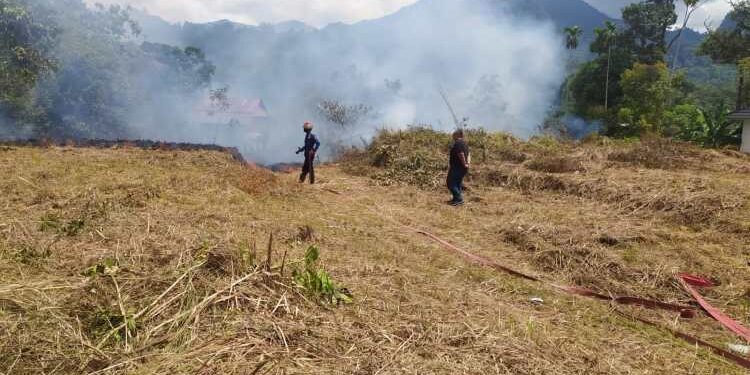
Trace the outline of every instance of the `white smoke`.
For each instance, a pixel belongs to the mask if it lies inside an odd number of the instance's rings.
[[[280,162],[294,160],[293,152],[302,142],[301,124],[308,119],[315,120],[326,151],[332,138],[356,145],[382,127],[400,128],[413,124],[428,124],[440,130],[451,130],[454,126],[452,117],[438,92],[442,86],[460,118],[468,117],[470,125],[511,132],[523,137],[534,133],[553,104],[564,77],[564,52],[560,35],[551,24],[512,13],[497,2],[469,0],[423,0],[383,19],[362,22],[352,25],[334,24],[319,30],[302,29],[280,31],[266,27],[243,32],[261,34],[254,39],[202,40],[188,37],[180,43],[202,47],[218,67],[216,82],[231,86],[230,96],[263,98],[271,115],[271,123],[258,130],[265,138],[244,137],[229,129],[217,129],[185,124],[178,135],[173,127],[165,127],[142,116],[131,121],[149,129],[148,136],[180,141],[205,141],[218,138],[249,153],[248,157],[261,162]],[[323,99],[337,100],[346,104],[362,104],[372,107],[374,114],[345,129],[323,121],[315,107]],[[165,106],[175,113],[191,113],[189,108],[173,109]],[[158,41],[158,35],[149,35]]]

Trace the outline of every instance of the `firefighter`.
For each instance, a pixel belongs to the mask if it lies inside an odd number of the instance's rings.
[[[315,183],[314,162],[316,154],[320,146],[320,142],[316,136],[312,134],[313,126],[312,122],[304,122],[303,129],[306,135],[305,134],[304,146],[297,149],[297,154],[304,152],[305,159],[300,177],[300,183],[304,183],[309,173],[311,185]]]
[[[450,166],[447,178],[447,186],[452,195],[452,199],[448,204],[455,206],[460,206],[464,204],[463,193],[463,180],[468,172],[470,163],[470,155],[468,146],[464,139],[464,132],[461,128],[452,133],[454,142],[450,150],[449,163]]]

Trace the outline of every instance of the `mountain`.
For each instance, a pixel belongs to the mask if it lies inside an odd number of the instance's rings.
[[[557,95],[564,76],[562,28],[576,24],[591,30],[609,18],[582,0],[422,0],[384,17],[350,24],[336,23],[320,28],[314,28],[299,22],[261,25],[246,25],[226,20],[208,23],[171,24],[147,15],[136,14],[135,19],[142,25],[144,38],[149,41],[201,48],[216,66],[215,87],[228,85],[233,97],[263,98],[271,114],[287,123],[304,118],[320,117],[318,105],[324,100],[346,100],[351,106],[363,103],[374,108],[380,124],[426,123],[446,127],[454,127],[437,87],[446,87],[453,105],[462,115],[491,128],[512,130],[521,135],[529,135],[542,119]]]
[[[612,19],[583,0],[515,0],[511,2],[513,7],[516,11],[554,22],[558,29],[574,25],[581,26],[587,33],[592,33],[593,29],[597,27],[601,27],[604,22]]]
[[[227,71],[246,73],[254,68],[246,66],[250,62],[268,61],[269,56],[280,54],[279,61],[287,57],[295,48],[288,48],[306,43],[314,46],[336,40],[339,47],[329,53],[342,53],[356,49],[363,40],[373,41],[370,51],[373,55],[386,54],[394,38],[382,36],[408,34],[414,20],[439,19],[446,9],[456,5],[458,0],[421,0],[394,13],[381,18],[350,24],[336,23],[317,29],[297,21],[278,24],[246,25],[226,20],[207,23],[195,23],[171,24],[157,17],[143,13],[135,13],[134,18],[141,25],[145,40],[175,45],[200,47],[220,68],[219,80],[234,81]],[[592,37],[594,28],[599,27],[610,18],[583,0],[461,0],[464,7],[474,7],[478,14],[488,14],[498,18],[511,17],[515,20],[538,20],[552,23],[554,29],[560,31],[567,26],[578,25],[586,31],[580,47],[585,50]],[[451,27],[450,23],[445,25],[426,25],[430,27]],[[236,46],[245,46],[239,52]],[[271,79],[263,75],[261,79]]]
[[[584,0],[593,7],[611,17],[616,18],[620,18],[622,8],[637,1],[631,0]]]
[[[605,21],[612,19],[594,7],[583,0],[471,0],[478,6],[485,7],[497,15],[507,12],[526,17],[553,22],[558,29],[574,25],[578,25],[589,33],[596,27],[600,27]],[[142,27],[144,36],[147,40],[172,44],[185,44],[186,40],[195,39],[191,36],[198,35],[207,36],[212,33],[221,34],[232,32],[251,34],[267,31],[282,33],[312,32],[317,29],[298,21],[293,21],[277,24],[263,24],[259,26],[245,25],[225,20],[206,23],[197,23],[171,24],[158,17],[141,12],[136,11],[134,18]],[[432,11],[444,5],[447,0],[421,0],[394,13],[379,19],[364,21],[350,25],[339,23],[329,25],[323,29],[329,28],[344,31],[348,28],[366,25],[376,25],[387,26],[396,24],[411,17],[416,13]]]

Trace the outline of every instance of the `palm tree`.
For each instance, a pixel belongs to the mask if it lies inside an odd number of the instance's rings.
[[[579,44],[579,40],[583,33],[583,30],[578,26],[572,26],[570,27],[566,27],[564,30],[566,37],[566,48],[570,50],[574,50],[578,48]]]
[[[610,79],[611,57],[613,43],[617,34],[617,27],[614,23],[610,21],[606,21],[604,29],[597,28],[595,31],[597,35],[597,39],[600,39],[604,41],[607,48],[607,66],[605,86],[605,101],[604,106],[606,112],[608,109],[609,83]]]

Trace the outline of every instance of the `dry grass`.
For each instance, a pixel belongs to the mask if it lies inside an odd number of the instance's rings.
[[[529,169],[540,172],[551,173],[565,173],[580,172],[584,171],[584,166],[582,161],[572,157],[553,155],[543,155],[532,160],[526,165]]]
[[[409,187],[397,181],[387,188],[341,171],[360,168],[352,165],[320,167],[320,186],[294,184],[295,175],[274,175],[264,170],[241,166],[222,153],[15,147],[0,154],[0,194],[6,198],[0,208],[0,373],[214,374],[399,374],[403,373],[548,374],[744,373],[740,368],[672,338],[668,334],[625,319],[601,303],[562,295],[545,286],[511,278],[468,264],[420,236],[402,229],[401,224],[425,228],[467,249],[554,281],[590,286],[605,292],[628,293],[681,302],[687,299],[670,278],[674,271],[691,271],[717,277],[723,286],[706,293],[713,303],[745,322],[750,311],[747,238],[746,193],[738,192],[744,181],[722,165],[739,165],[735,156],[717,156],[713,171],[657,171],[606,167],[608,149],[561,146],[543,140],[518,146],[526,156],[557,147],[584,162],[584,173],[554,175],[530,170],[505,157],[489,154],[478,161],[472,196],[482,200],[459,210],[440,205],[441,193]],[[322,248],[323,267],[355,296],[352,304],[333,306],[319,303],[295,286],[290,274],[310,244]],[[631,308],[631,312],[698,335],[720,345],[737,341],[709,319],[679,320],[674,316]],[[723,204],[710,220],[686,226],[672,215],[700,197],[717,197]],[[554,178],[562,187],[553,189],[543,183],[513,181]],[[265,264],[270,233],[274,234],[270,264]],[[546,300],[540,307],[529,303],[531,296]],[[494,172],[503,183],[487,183]],[[671,209],[654,201],[676,202]],[[636,203],[637,191],[648,195]]]
[[[653,169],[681,169],[693,167],[694,168],[711,161],[711,154],[698,149],[698,146],[671,140],[659,138],[654,138],[638,142],[634,145],[623,150],[619,150],[612,152],[609,156],[610,160]]]

